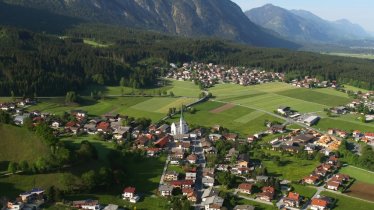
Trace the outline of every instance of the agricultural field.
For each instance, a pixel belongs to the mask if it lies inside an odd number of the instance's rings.
[[[360,91],[364,93],[368,92],[368,90],[360,88],[355,87],[350,85],[346,85],[345,83],[344,88],[344,89],[356,92]]]
[[[371,172],[357,168],[351,166],[347,166],[340,169],[340,173],[346,174],[354,178],[358,181],[374,185],[374,181],[373,176],[374,178],[374,172]]]
[[[14,161],[19,162],[24,160],[31,162],[36,160],[41,156],[37,154],[44,154],[48,152],[49,148],[43,144],[41,140],[31,132],[24,128],[4,124],[0,124],[0,135],[1,133],[0,142],[0,148],[2,148],[0,155],[0,172],[8,170],[7,169],[9,161]]]
[[[369,132],[374,130],[374,123],[363,123],[358,121],[354,119],[349,120],[349,118],[345,119],[343,115],[342,117],[330,118],[322,118],[314,127],[319,129],[322,130],[327,130],[330,128],[335,128],[344,130],[348,131],[359,130],[365,132]]]
[[[225,84],[217,85],[209,90],[217,100],[224,101],[251,107],[265,111],[272,112],[280,106],[290,106],[291,108],[300,112],[321,112],[325,108],[333,106],[342,105],[351,102],[347,95],[335,90],[326,88],[322,89],[313,89],[297,88],[285,83],[273,82],[275,83],[270,83],[245,87],[232,84]]]
[[[244,107],[238,106],[227,106],[227,104],[213,101],[209,101],[204,103],[196,105],[195,108],[197,110],[195,114],[184,113],[184,117],[187,122],[191,125],[199,125],[209,127],[213,126],[218,124],[226,128],[230,129],[230,131],[239,133],[244,137],[249,134],[253,134],[257,132],[265,130],[266,128],[264,124],[265,120],[276,121],[282,122],[282,120],[268,114],[259,112],[255,110]],[[179,120],[179,115],[178,114],[168,121],[172,122]]]
[[[353,210],[351,209],[358,210],[365,210],[374,209],[374,203],[370,202],[365,202],[365,201],[349,197],[343,195],[339,195],[334,193],[324,191],[320,194],[326,196],[333,198],[337,200],[336,204],[334,208],[334,209],[341,210]]]
[[[351,196],[360,198],[374,202],[374,186],[373,184],[369,184],[362,182],[358,181],[354,181],[356,182],[349,188],[349,190],[345,193]]]
[[[110,96],[119,96],[123,94],[126,95],[140,95],[144,94],[149,95],[154,95],[158,96],[161,93],[165,92],[169,95],[171,91],[176,96],[195,98],[199,98],[198,97],[201,91],[197,85],[190,81],[181,81],[169,79],[159,80],[164,85],[149,88],[137,89],[133,89],[132,87],[108,86],[90,86],[81,92],[80,93],[81,95],[88,96],[93,92],[101,92],[105,95]]]
[[[135,117],[146,117],[152,119],[153,121],[157,121],[166,115],[171,107],[175,107],[178,108],[184,105],[194,102],[196,99],[191,98],[153,97],[139,97],[136,96],[132,97],[108,97],[103,100],[95,101],[88,99],[79,105],[71,106],[66,106],[64,102],[64,98],[40,99],[41,103],[39,103],[35,106],[30,107],[28,111],[38,110],[42,112],[48,112],[60,115],[71,110],[78,109],[86,111],[91,115],[100,116],[107,114],[113,114],[118,113],[124,115]]]

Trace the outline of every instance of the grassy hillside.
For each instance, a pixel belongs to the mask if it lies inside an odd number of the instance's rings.
[[[49,148],[45,145],[44,145],[42,141],[31,132],[24,128],[21,128],[9,125],[0,124],[0,135],[1,133],[0,142],[0,148],[2,148],[0,155],[0,171],[8,170],[7,168],[9,161],[14,161],[19,162],[25,160],[30,162],[35,160],[40,157],[40,155],[48,152]]]

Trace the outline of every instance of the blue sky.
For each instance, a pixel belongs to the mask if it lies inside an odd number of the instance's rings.
[[[359,24],[369,31],[374,32],[374,0],[231,0],[238,4],[244,11],[270,3],[288,9],[300,9],[307,10],[323,18],[328,20],[347,19],[354,23]]]

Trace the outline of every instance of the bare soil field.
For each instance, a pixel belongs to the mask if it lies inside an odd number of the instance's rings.
[[[347,190],[349,191],[345,194],[352,196],[367,200],[372,201],[374,201],[374,185],[357,181]]]
[[[236,106],[234,105],[236,104],[227,103],[229,104],[226,104],[222,106],[217,108],[210,111],[212,113],[220,113],[224,111],[228,110]]]

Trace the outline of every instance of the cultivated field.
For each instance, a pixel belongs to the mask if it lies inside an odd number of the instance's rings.
[[[337,195],[337,194],[324,191],[320,194],[337,199],[336,205],[334,208],[334,209],[341,210],[353,210],[351,209],[358,210],[367,210],[374,209],[374,203],[369,202],[365,202],[365,201],[353,198],[348,197],[343,195]]]
[[[374,55],[372,54],[366,54],[350,53],[325,53],[325,54],[338,56],[347,57],[351,57],[365,59],[374,59]]]
[[[329,118],[324,118],[320,120],[318,124],[314,126],[314,127],[325,131],[330,128],[336,128],[348,131],[359,130],[365,132],[369,132],[374,130],[374,123],[363,123],[358,121],[354,119],[345,118],[345,116],[341,116],[343,117]]]
[[[349,188],[349,189],[347,193],[348,195],[360,198],[367,200],[373,201],[374,203],[374,186],[373,184],[369,184],[357,181]]]
[[[374,181],[373,176],[374,178],[374,172],[371,172],[350,166],[348,166],[340,169],[340,173],[346,174],[354,178],[358,181],[374,185]]]
[[[270,115],[253,110],[245,107],[237,106],[226,109],[227,107],[224,103],[209,101],[202,104],[195,105],[197,111],[195,114],[185,113],[184,116],[187,122],[192,125],[199,125],[207,127],[210,127],[218,124],[224,127],[229,129],[233,132],[240,133],[242,137],[246,137],[246,135],[255,133],[260,131],[267,130],[264,124],[265,120],[276,121],[282,121],[277,118]],[[179,120],[179,115],[172,117],[174,118],[168,121],[172,122]],[[218,108],[221,111],[217,112]]]
[[[349,102],[350,100],[346,94],[330,89],[313,89],[313,90],[302,88],[297,88],[288,84],[275,82],[276,83],[269,83],[260,85],[244,87],[242,86],[231,84],[221,84],[209,89],[218,100],[220,100],[251,107],[262,110],[271,112],[275,110],[280,106],[289,106],[293,109],[302,112],[319,112],[324,110],[322,109],[332,106],[343,105]]]

